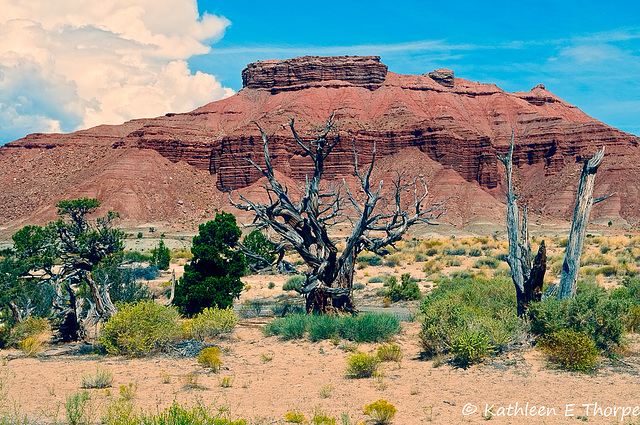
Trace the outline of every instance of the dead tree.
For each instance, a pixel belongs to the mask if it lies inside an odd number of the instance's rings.
[[[593,192],[596,173],[604,157],[605,147],[598,151],[592,158],[584,163],[579,182],[572,224],[567,244],[557,297],[559,299],[575,297],[576,292],[581,253],[583,246],[585,233],[592,205],[612,196],[612,194],[595,199],[593,199]]]
[[[514,132],[512,131],[509,150],[506,156],[497,155],[505,167],[507,183],[507,228],[509,247],[508,263],[510,267],[512,279],[516,288],[517,311],[518,316],[522,316],[531,302],[541,300],[544,275],[546,270],[546,247],[543,239],[535,259],[532,264],[530,241],[529,243],[527,208],[524,204],[521,225],[519,218],[519,208],[517,204],[512,181],[512,163],[514,147]]]
[[[306,296],[306,308],[308,312],[327,313],[339,311],[357,312],[352,297],[353,274],[357,255],[366,250],[382,255],[387,254],[386,247],[402,239],[403,234],[412,226],[419,223],[430,224],[444,213],[443,205],[447,199],[428,208],[422,207],[428,195],[426,184],[421,178],[419,191],[417,179],[405,184],[400,173],[393,182],[393,199],[387,199],[388,211],[376,207],[381,198],[382,180],[374,190],[369,183],[375,160],[375,144],[372,155],[372,161],[363,173],[358,167],[358,154],[354,146],[354,173],[360,183],[361,201],[349,190],[346,184],[329,187],[322,185],[325,161],[338,142],[338,138],[329,136],[335,129],[332,114],[314,141],[304,142],[295,129],[293,118],[283,126],[289,128],[295,141],[313,161],[313,174],[307,177],[300,201],[293,200],[288,191],[275,177],[269,152],[269,138],[263,129],[256,123],[263,140],[264,166],[247,159],[267,180],[265,187],[270,202],[266,204],[252,201],[240,195],[242,203],[234,202],[230,193],[229,199],[236,208],[255,213],[255,221],[259,226],[270,227],[281,238],[274,251],[281,252],[284,248],[296,250],[308,267],[306,281],[298,291]],[[352,230],[341,253],[329,234],[331,227],[344,221],[350,221]],[[402,195],[413,188],[413,203],[404,209],[401,204]]]

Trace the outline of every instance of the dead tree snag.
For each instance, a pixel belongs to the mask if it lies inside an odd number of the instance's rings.
[[[519,213],[519,208],[516,202],[517,198],[514,192],[512,177],[514,142],[514,132],[512,131],[509,150],[506,156],[496,155],[505,166],[507,183],[507,230],[509,246],[508,262],[516,291],[517,309],[518,316],[523,316],[530,302],[541,300],[543,281],[546,268],[546,249],[544,241],[542,241],[535,259],[532,264],[530,241],[529,243],[527,205],[523,206],[523,216],[520,226]]]
[[[351,295],[356,258],[359,253],[366,250],[382,255],[386,255],[385,247],[399,241],[410,227],[419,223],[430,223],[444,213],[443,205],[447,199],[427,208],[423,207],[428,195],[426,184],[422,179],[404,183],[401,172],[393,182],[393,198],[386,200],[386,208],[379,207],[377,202],[384,198],[381,193],[383,182],[372,188],[370,182],[375,160],[375,145],[371,164],[363,172],[358,165],[358,154],[354,146],[354,174],[359,182],[360,196],[354,195],[346,184],[331,186],[322,180],[325,161],[339,140],[331,135],[336,131],[333,114],[311,142],[304,141],[297,132],[292,118],[284,126],[289,128],[294,139],[313,162],[313,173],[307,177],[303,193],[299,201],[293,199],[286,188],[275,178],[269,151],[269,135],[256,123],[263,140],[264,166],[259,165],[250,159],[246,159],[267,178],[265,189],[270,201],[266,204],[255,202],[240,196],[241,203],[232,201],[232,194],[228,195],[231,202],[237,208],[255,213],[255,223],[260,227],[270,227],[280,238],[274,251],[281,253],[285,248],[295,250],[307,265],[306,281],[298,291],[306,296],[306,307],[308,312],[328,313],[338,311],[357,312]],[[337,224],[349,221],[353,229],[346,240],[344,249],[340,251],[335,240],[330,237],[330,229]],[[413,202],[407,207],[402,206],[401,199],[408,190],[413,190]]]
[[[610,197],[612,194],[593,200],[593,192],[596,173],[604,157],[605,147],[598,151],[592,158],[584,163],[579,182],[573,219],[566,249],[565,257],[562,269],[558,293],[557,295],[558,299],[570,298],[576,295],[576,292],[581,253],[583,246],[585,233],[592,205]]]

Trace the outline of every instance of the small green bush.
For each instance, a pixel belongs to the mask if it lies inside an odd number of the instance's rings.
[[[401,348],[396,344],[385,344],[378,347],[377,352],[377,356],[381,362],[385,362],[390,361],[399,362],[402,360],[403,354]]]
[[[601,288],[581,282],[578,286],[577,295],[573,298],[565,300],[549,299],[543,302],[531,304],[529,308],[531,328],[531,332],[542,337],[564,329],[569,329],[589,335],[594,341],[597,348],[609,356],[616,357],[623,349],[625,345],[624,335],[626,330],[627,318],[634,303],[630,294],[624,290],[608,292]]]
[[[382,275],[378,275],[378,276],[371,277],[368,281],[368,283],[383,283],[385,279]]]
[[[391,424],[392,419],[394,418],[397,410],[393,404],[388,403],[386,399],[380,399],[375,402],[365,406],[364,414],[369,416],[373,419],[373,424],[378,425],[386,425]]]
[[[152,256],[151,260],[153,264],[154,264],[161,270],[168,270],[170,265],[171,253],[164,243],[162,239],[159,242],[158,247],[152,250]]]
[[[279,336],[285,340],[303,338],[305,334],[309,332],[309,338],[314,341],[335,338],[336,334],[341,338],[359,342],[385,342],[402,330],[400,322],[394,315],[386,313],[376,314],[362,314],[355,316],[328,316],[310,315],[298,313],[283,317],[274,319],[263,328],[264,336]]]
[[[88,424],[89,422],[87,408],[87,404],[90,400],[90,394],[86,391],[81,391],[68,396],[64,405],[68,425],[75,425]]]
[[[298,339],[302,339],[305,333],[307,321],[309,316],[299,313],[275,319],[266,325],[263,329],[264,336],[280,336],[283,340]]]
[[[610,265],[606,265],[601,267],[596,270],[596,274],[601,274],[605,276],[614,276],[617,274],[617,270],[615,266]]]
[[[467,249],[463,247],[445,247],[442,254],[447,255],[462,256],[467,255]]]
[[[152,301],[143,301],[136,303],[124,305],[119,312],[108,320],[103,327],[101,332],[100,341],[104,346],[108,353],[129,356],[144,356],[160,349],[165,344],[180,334],[180,328],[178,324],[178,313],[174,308],[160,305]]]
[[[309,339],[313,342],[330,339],[334,337],[338,334],[338,321],[334,317],[326,315],[310,315],[308,318],[305,328],[309,335]]]
[[[357,260],[356,260],[358,264],[367,264],[370,266],[378,266],[382,264],[382,259],[379,255],[371,253],[362,253],[358,255]]]
[[[339,317],[338,328],[338,332],[341,338],[351,340],[357,342],[386,342],[394,335],[398,334],[403,330],[399,320],[395,315],[387,313],[365,313],[355,316],[349,316]]]
[[[410,274],[406,273],[401,276],[401,285],[397,284],[395,278],[390,280],[389,290],[386,295],[393,302],[404,300],[417,300],[422,298],[422,294],[416,282],[412,280]]]
[[[558,363],[562,367],[569,370],[587,372],[592,370],[596,367],[597,361],[598,351],[594,342],[588,335],[569,329],[562,329],[542,338],[537,345],[549,356],[551,361]]]
[[[192,319],[185,321],[183,325],[186,334],[191,338],[201,340],[216,338],[222,334],[232,332],[237,323],[238,318],[231,307],[224,309],[215,308],[206,308]]]
[[[199,354],[197,359],[199,364],[205,367],[211,368],[212,372],[218,372],[223,363],[220,359],[221,351],[218,347],[209,347],[201,350]]]
[[[450,336],[450,341],[447,347],[449,351],[453,356],[453,362],[457,365],[465,368],[472,364],[480,361],[491,353],[493,347],[490,339],[488,335],[480,329],[477,330],[463,329]]]
[[[301,289],[302,285],[306,280],[306,277],[302,275],[296,275],[287,279],[283,285],[283,290],[286,291],[298,290]]]
[[[485,258],[481,258],[475,261],[473,265],[473,268],[480,268],[483,266],[487,266],[492,269],[495,269],[499,267],[500,261],[495,258],[487,257]]]
[[[468,255],[472,257],[478,257],[482,256],[483,252],[481,248],[474,247],[469,249]]]
[[[356,379],[361,378],[367,378],[372,376],[375,371],[376,373],[379,363],[379,359],[375,356],[364,353],[360,351],[358,351],[347,358],[347,367],[346,371],[347,377]]]
[[[493,353],[502,351],[519,342],[525,333],[526,323],[516,316],[515,292],[511,280],[506,278],[496,278],[489,280],[478,278],[456,278],[440,280],[439,284],[423,302],[421,306],[422,320],[422,328],[420,338],[424,354],[430,357],[448,355],[455,364],[465,367]]]

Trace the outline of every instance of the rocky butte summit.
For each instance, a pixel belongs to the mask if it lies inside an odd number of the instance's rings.
[[[504,171],[495,154],[506,152],[512,128],[516,132],[515,167],[516,188],[538,221],[564,219],[571,217],[577,181],[582,162],[604,144],[607,152],[596,181],[595,196],[616,192],[613,197],[593,208],[591,221],[636,227],[640,214],[639,138],[611,127],[592,118],[539,85],[526,92],[508,93],[493,84],[477,83],[455,77],[453,70],[441,69],[419,75],[393,74],[378,56],[304,57],[284,60],[268,60],[250,64],[242,71],[243,89],[231,97],[202,106],[191,112],[130,121],[118,126],[101,126],[69,134],[33,134],[0,147],[0,206],[0,230],[8,231],[29,222],[41,222],[56,215],[53,206],[60,199],[82,196],[98,197],[105,209],[117,210],[130,223],[162,223],[192,227],[212,216],[216,208],[230,209],[225,191],[238,190],[249,196],[264,196],[259,183],[260,174],[246,161],[246,157],[263,164],[262,142],[256,122],[272,137],[271,153],[276,171],[293,187],[303,181],[312,164],[282,125],[292,117],[301,136],[310,138],[333,112],[338,125],[338,144],[325,163],[326,177],[339,183],[353,181],[354,146],[361,165],[370,161],[374,143],[377,155],[374,178],[388,180],[399,169],[409,176],[424,176],[434,201],[454,194],[443,221],[457,225],[502,223],[505,214],[503,181]]]

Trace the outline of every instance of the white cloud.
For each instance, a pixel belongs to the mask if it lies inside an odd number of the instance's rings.
[[[0,131],[0,140],[12,140],[29,132],[70,131],[105,123],[117,124],[132,118],[162,115],[167,112],[185,112],[206,103],[234,94],[232,90],[221,86],[214,76],[200,72],[191,74],[186,61],[191,56],[207,53],[210,49],[209,44],[223,36],[229,21],[222,17],[207,14],[198,16],[196,0],[105,0],[93,2],[82,0],[0,0]]]

